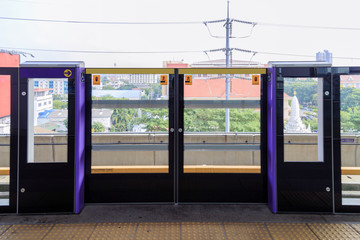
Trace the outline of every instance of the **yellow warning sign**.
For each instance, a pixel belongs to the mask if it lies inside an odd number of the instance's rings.
[[[258,75],[252,75],[252,85],[259,85],[260,81],[260,76]]]
[[[185,75],[185,85],[192,85],[192,75]]]
[[[70,69],[66,69],[64,72],[64,76],[68,78],[72,76],[72,71]]]
[[[101,81],[100,79],[100,75],[93,75],[93,85],[100,85]]]
[[[167,85],[168,83],[168,75],[161,75],[160,78],[160,84],[163,85]]]

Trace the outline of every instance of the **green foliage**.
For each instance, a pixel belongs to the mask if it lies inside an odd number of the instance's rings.
[[[132,131],[134,124],[136,124],[135,121],[135,109],[125,108],[118,108],[114,109],[111,119],[112,123],[115,128],[116,131],[121,132],[128,131]]]
[[[53,100],[53,109],[66,109],[68,107],[68,103],[66,102],[65,102],[58,100]]]
[[[131,90],[135,88],[137,88],[137,86],[132,84],[126,84],[128,85],[124,85],[117,89],[122,90]]]
[[[313,132],[317,131],[318,125],[318,119],[316,118],[312,118],[314,119],[303,119],[302,121],[305,125],[306,129],[310,123],[311,132]]]
[[[117,90],[115,88],[109,85],[105,85],[107,86],[104,86],[103,85],[102,90]]]
[[[294,96],[294,91],[296,91],[296,95],[300,104],[302,105],[306,105],[310,104],[315,105],[318,98],[313,96],[317,94],[317,88],[318,84],[316,79],[309,78],[304,80],[305,79],[290,78],[286,78],[284,82],[284,91],[286,94],[290,96]]]
[[[233,132],[260,132],[260,111],[259,111],[252,109],[231,109],[230,112],[230,131]]]
[[[152,100],[161,97],[162,93],[162,89],[160,84],[152,84],[150,88],[146,88],[145,91],[146,100],[147,99]]]
[[[142,115],[142,116],[137,123],[145,125],[146,131],[151,132],[157,132],[168,131],[169,122],[168,119],[168,109],[141,109]]]
[[[65,95],[57,94],[52,94],[53,100],[67,100],[67,95],[63,94]]]
[[[66,128],[68,129],[68,118],[66,118],[63,122]]]
[[[157,132],[168,131],[169,126],[168,109],[140,109],[141,117],[136,117],[138,109],[114,109],[112,117],[112,122],[114,126],[114,131],[124,132],[125,131],[132,131],[134,125],[139,124],[144,125],[145,130],[149,132]],[[192,132],[225,132],[225,109],[185,109],[184,114],[184,125],[185,131]],[[260,111],[253,109],[230,109],[230,131],[235,132],[260,132]]]
[[[94,97],[93,95],[92,100],[116,100],[118,99],[113,96],[109,94],[108,94],[106,95],[105,95],[101,97]]]
[[[184,123],[185,131],[196,132],[225,132],[225,109],[185,109],[184,116]],[[230,109],[230,132],[260,132],[260,111],[252,109]]]
[[[103,132],[105,131],[105,127],[102,123],[98,122],[94,122],[92,126],[92,131],[95,132]]]

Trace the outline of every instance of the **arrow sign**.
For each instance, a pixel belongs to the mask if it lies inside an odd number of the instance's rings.
[[[68,78],[72,76],[72,71],[70,69],[66,69],[64,72],[64,76]]]

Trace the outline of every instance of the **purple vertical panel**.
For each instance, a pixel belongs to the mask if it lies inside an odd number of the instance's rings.
[[[277,187],[276,164],[277,157],[276,152],[276,74],[275,67],[271,67],[273,68],[268,69],[271,76],[270,80],[268,83],[267,115],[268,135],[268,144],[267,148],[268,154],[267,152],[268,160],[268,204],[270,209],[275,213],[277,212]]]
[[[77,68],[76,71],[76,100],[75,135],[75,193],[74,212],[79,213],[82,209],[84,205],[84,187],[85,165],[85,81],[82,81],[82,73],[84,70],[84,68]]]

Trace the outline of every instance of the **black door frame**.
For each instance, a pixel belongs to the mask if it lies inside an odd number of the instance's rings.
[[[314,63],[313,66],[293,67],[289,66],[275,67],[276,85],[276,131],[277,171],[277,210],[280,212],[333,212],[333,199],[332,154],[332,133],[331,128],[332,108],[331,67],[317,67]],[[284,78],[300,78],[303,77],[323,78],[323,93],[324,139],[324,162],[284,162],[284,139],[283,106]],[[328,186],[331,191],[326,191]]]
[[[18,122],[18,102],[19,72],[19,68],[11,67],[5,67],[7,68],[0,67],[0,75],[5,76],[10,76],[11,86],[11,123],[10,127],[11,131],[10,136],[10,175],[9,198],[9,206],[0,206],[0,213],[15,213],[17,210],[17,180],[18,172],[17,174],[18,162],[18,127],[19,129]]]
[[[68,132],[67,137],[68,141],[67,148],[67,162],[43,163],[27,163],[28,135],[28,78],[67,78],[56,73],[63,73],[66,68],[42,67],[32,69],[24,68],[33,72],[32,77],[26,77],[20,76],[20,80],[19,93],[25,93],[19,96],[19,145],[23,150],[19,151],[18,188],[18,196],[17,213],[29,213],[74,212],[74,180],[75,175],[74,170],[75,148],[75,124],[68,124]],[[76,68],[67,68],[72,71],[73,75],[68,78],[68,123],[75,123],[75,94]]]
[[[169,140],[168,149],[169,169],[168,173],[124,173],[118,174],[114,173],[100,174],[91,174],[91,150],[92,152],[91,128],[92,96],[91,98],[92,86],[92,74],[87,72],[91,69],[86,69],[87,73],[85,79],[85,92],[85,118],[86,120],[85,127],[85,203],[174,203],[176,197],[174,194],[174,178],[176,169],[174,164],[175,132],[170,131],[170,129],[174,129],[174,117],[175,93],[174,95],[175,74],[169,74],[169,98],[168,103],[169,115],[169,132],[168,131]],[[134,73],[140,69],[134,70],[127,71],[130,73]],[[113,71],[113,69],[109,69],[109,73]]]
[[[360,67],[332,67],[333,100],[333,116],[332,120],[333,124],[333,153],[334,175],[334,194],[335,208],[334,212],[339,213],[360,213],[360,206],[350,205],[342,205],[342,196],[341,163],[341,132],[340,134],[341,126],[341,122],[340,111],[341,107],[340,96],[340,77],[343,75],[360,75]]]
[[[184,173],[184,131],[178,132],[179,138],[178,154],[179,158],[178,166],[179,168],[179,203],[185,204],[190,203],[267,203],[267,150],[266,146],[267,142],[267,125],[265,120],[267,113],[267,74],[261,74],[261,94],[260,98],[261,138],[260,142],[261,150],[261,163],[260,165],[261,173]],[[184,129],[184,74],[179,74],[179,89],[177,93],[179,96],[179,103],[178,107],[179,117],[179,124],[178,128]],[[257,74],[255,69],[249,69],[249,74]],[[238,70],[240,74],[242,69]],[[230,69],[235,71],[237,69]]]

